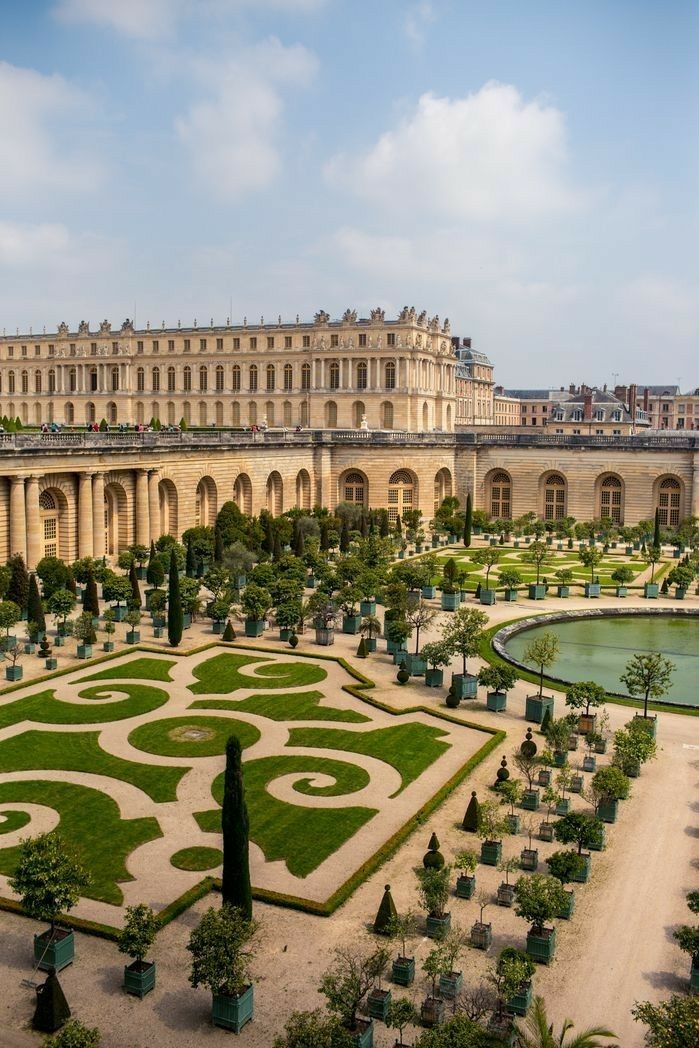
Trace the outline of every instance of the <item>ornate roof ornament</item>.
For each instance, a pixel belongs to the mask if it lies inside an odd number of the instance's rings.
[[[90,334],[89,322],[81,320],[78,327],[78,334]]]
[[[326,311],[322,309],[315,313],[314,318],[314,323],[319,325],[324,324],[328,324],[330,320],[330,315]]]
[[[66,322],[63,321],[58,324],[57,328],[57,332],[59,336],[67,336],[69,333],[69,328]]]
[[[99,334],[111,334],[111,326],[110,322],[106,318],[99,324]]]
[[[383,323],[385,319],[385,311],[379,307],[371,310],[370,314],[370,318],[372,322],[379,323]]]
[[[349,324],[353,324],[357,322],[357,311],[347,308],[343,314],[342,319],[343,323]]]

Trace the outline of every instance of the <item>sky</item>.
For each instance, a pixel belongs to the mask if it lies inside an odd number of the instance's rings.
[[[496,364],[495,380],[509,387],[644,382],[699,386],[699,4],[694,0],[527,0],[0,0],[0,330],[54,330],[59,322],[135,319],[140,326],[270,319],[310,319],[321,307],[337,318],[349,306],[364,316],[377,305],[394,317],[405,304],[450,319],[453,333],[466,336]]]

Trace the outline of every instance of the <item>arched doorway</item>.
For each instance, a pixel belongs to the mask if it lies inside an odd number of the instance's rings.
[[[275,516],[279,516],[283,511],[283,484],[281,476],[278,471],[273,471],[269,476],[267,482],[267,508],[270,513]]]
[[[126,493],[121,483],[111,482],[105,486],[105,550],[108,555],[116,555],[128,546],[128,526]]]
[[[353,424],[355,428],[360,428],[363,418],[366,414],[366,408],[364,402],[360,401],[354,402],[352,412]]]
[[[234,486],[233,498],[241,512],[247,515],[252,515],[252,486],[249,476],[245,473],[240,473],[236,479]]]
[[[69,560],[68,537],[67,500],[63,491],[57,488],[47,488],[39,494],[40,531],[42,542],[42,556],[49,557],[57,557],[64,560]]]
[[[656,502],[660,523],[664,527],[678,527],[683,517],[682,508],[682,485],[679,479],[673,476],[667,476],[661,480],[657,487]]]
[[[346,502],[364,506],[368,505],[368,481],[364,474],[356,470],[352,470],[341,476],[339,483],[338,498],[340,502]]]
[[[325,405],[325,424],[326,428],[337,428],[337,405],[335,401],[327,401]]]
[[[495,519],[510,519],[512,514],[512,483],[510,475],[502,470],[497,470],[488,477],[488,499],[489,515]]]
[[[298,472],[296,480],[296,505],[298,509],[311,510],[311,482],[309,474],[304,468]]]
[[[393,473],[390,478],[387,495],[387,501],[389,520],[394,523],[399,515],[403,517],[406,510],[412,510],[417,499],[417,485],[415,476],[408,469],[402,469]]]
[[[158,486],[159,502],[159,519],[160,535],[169,534],[174,537],[178,537],[178,501],[177,490],[172,480],[165,478],[160,481]]]
[[[599,487],[597,511],[597,517],[611,519],[616,525],[622,525],[624,516],[624,496],[623,483],[617,475],[609,474],[599,480]]]
[[[429,407],[426,401],[425,403],[424,401],[422,409],[422,428],[423,432],[427,432],[429,429]]]
[[[381,424],[383,429],[389,430],[393,429],[394,423],[394,410],[392,402],[388,401],[384,401],[381,405]]]
[[[435,512],[441,505],[444,499],[452,495],[453,488],[451,471],[448,468],[444,467],[439,470],[435,476],[434,489],[434,504]]]
[[[566,516],[567,486],[565,478],[560,473],[551,473],[546,476],[544,483],[543,514],[544,520],[554,521],[562,519]]]
[[[195,526],[214,526],[217,512],[217,490],[215,482],[209,475],[201,478],[197,485],[195,496]]]

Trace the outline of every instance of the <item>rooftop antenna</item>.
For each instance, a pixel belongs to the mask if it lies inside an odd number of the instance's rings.
[[[612,376],[614,380],[614,386],[616,387],[619,374],[618,372],[614,372],[613,371]]]

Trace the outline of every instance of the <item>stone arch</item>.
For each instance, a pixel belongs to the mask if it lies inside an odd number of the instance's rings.
[[[208,414],[207,405],[206,401],[199,401],[199,409],[198,413],[199,417],[199,421],[198,423],[200,427],[206,427],[208,423]]]
[[[155,421],[160,421],[160,409],[158,400],[151,403],[151,408],[150,417]]]
[[[275,426],[275,406],[273,400],[268,400],[265,404],[265,418],[268,426],[271,427]]]
[[[117,423],[117,406],[115,402],[111,401],[107,404],[107,409],[106,420],[108,424],[113,425]]]
[[[452,427],[452,409],[451,404],[447,404],[446,409],[445,418],[446,416],[446,430],[451,433]]]
[[[143,401],[137,401],[135,407],[135,417],[137,425],[145,425],[145,407]]]
[[[286,399],[283,403],[283,426],[290,426],[293,424],[292,403]]]
[[[684,506],[685,496],[684,484],[680,478],[673,474],[666,474],[656,479],[654,486],[654,507],[658,512],[661,526],[671,528],[677,527],[684,518],[685,514]]]
[[[300,469],[296,478],[296,507],[300,509],[307,510],[311,510],[311,481],[309,473],[306,469]]]
[[[625,487],[622,478],[617,474],[610,471],[597,477],[595,483],[595,504],[594,515],[596,519],[608,518],[618,525],[623,524],[624,518]]]
[[[544,520],[551,521],[559,520],[567,516],[567,503],[568,485],[566,477],[559,471],[555,470],[542,474],[540,479],[541,499],[541,515]]]
[[[362,416],[366,415],[366,407],[364,401],[354,401],[352,408],[352,423],[355,428],[360,428],[362,420]]]
[[[69,401],[65,403],[64,410],[64,419],[66,424],[74,424],[74,406],[72,402]],[[9,415],[13,416],[14,412],[11,404],[10,406]]]
[[[182,417],[184,421],[187,426],[191,426],[191,405],[189,401],[185,401],[182,406]]]
[[[422,407],[422,428],[423,432],[427,432],[430,428],[429,421],[429,405],[425,400]]]
[[[116,555],[129,546],[128,499],[125,489],[119,481],[110,481],[105,486],[105,550],[108,555]]]
[[[85,423],[94,423],[96,420],[96,410],[94,402],[87,402],[85,406]]]
[[[237,427],[241,426],[241,422],[240,403],[237,401],[233,401],[231,404],[231,425]]]
[[[42,556],[53,556],[68,561],[70,557],[70,526],[68,501],[65,491],[60,487],[50,484],[41,490],[39,497],[40,531],[42,546]]]
[[[40,403],[36,402],[34,405],[34,425],[40,425],[42,421],[42,408]]]
[[[170,425],[174,425],[177,421],[176,416],[176,412],[175,403],[171,401],[167,401],[167,423]]]
[[[338,502],[347,502],[368,507],[369,484],[367,476],[363,471],[353,468],[342,472],[338,480]]]
[[[443,467],[435,474],[434,489],[434,500],[435,512],[441,505],[444,499],[453,495],[453,480],[451,471],[447,467]]]
[[[280,473],[274,469],[268,476],[266,488],[267,508],[270,513],[275,516],[279,516],[283,511],[283,482]]]
[[[178,495],[176,486],[170,478],[162,478],[158,484],[159,506],[159,522],[160,534],[169,534],[176,538],[179,536],[178,523]]]
[[[410,469],[403,468],[396,471],[389,477],[387,496],[388,515],[391,522],[395,522],[399,514],[402,518],[405,511],[415,509],[418,505],[418,482],[416,474]]]
[[[252,485],[249,475],[245,473],[240,473],[234,482],[233,498],[241,512],[248,515],[252,515]]]
[[[487,513],[494,519],[512,519],[512,479],[510,473],[500,468],[490,470],[485,479]]]
[[[22,402],[20,406],[20,417],[23,424],[26,425],[29,423],[29,411],[27,402]]]
[[[393,429],[394,425],[394,409],[392,401],[383,401],[380,408],[381,416],[381,428],[387,430]]]
[[[326,428],[337,428],[337,402],[330,400],[325,403],[325,424]]]
[[[220,401],[216,401],[214,406],[215,412],[215,423],[217,427],[222,427],[224,424],[224,414],[223,403]]]
[[[217,513],[217,486],[212,477],[207,475],[201,477],[197,485],[195,493],[195,503],[194,526],[214,526]]]
[[[307,400],[300,401],[298,412],[299,424],[303,427],[307,427],[309,424],[309,406]]]

